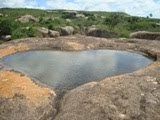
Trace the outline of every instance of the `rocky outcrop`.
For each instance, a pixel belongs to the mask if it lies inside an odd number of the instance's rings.
[[[160,27],[160,23],[156,23],[156,26]]]
[[[20,21],[22,23],[26,23],[31,21],[34,22],[38,22],[39,20],[39,19],[31,15],[27,15],[23,16],[22,15],[19,19],[18,17],[18,21]]]
[[[12,36],[10,35],[3,35],[1,38],[6,41],[8,41],[12,39]]]
[[[39,28],[37,29],[40,34],[42,34],[42,37],[48,37],[48,29],[43,27],[41,28]]]
[[[160,110],[159,106],[157,106],[160,102],[160,98],[158,97],[160,92],[160,90],[156,88],[159,86],[156,80],[156,77],[150,76],[149,72],[153,72],[152,70],[148,70],[148,72],[145,72],[146,76],[138,76],[134,74],[133,75],[135,76],[125,75],[119,76],[106,79],[100,82],[92,82],[79,87],[75,89],[70,91],[69,93],[64,96],[62,103],[61,110],[58,115],[57,114],[56,120],[76,120],[130,120],[159,120],[160,118],[159,113],[160,115]],[[160,67],[156,67],[156,65],[154,65],[155,70],[160,68]],[[145,91],[147,88],[148,92]]]
[[[160,40],[160,32],[151,32],[143,31],[140,31],[132,33],[130,35],[131,38],[143,39],[154,40]]]
[[[85,15],[83,14],[76,14],[76,17],[79,18],[85,18]]]
[[[1,12],[0,15],[0,17],[3,17],[4,16]]]
[[[49,30],[48,34],[49,34],[50,37],[59,37],[60,35],[61,34],[57,31]]]
[[[71,23],[73,21],[70,19],[66,19],[66,22]]]
[[[130,51],[134,51],[141,54],[148,55],[156,60],[150,65],[135,72],[113,77],[106,78],[102,80],[88,83],[66,91],[64,90],[58,90],[36,82],[28,76],[5,67],[0,65],[0,120],[22,120],[159,120],[160,118],[160,88],[160,56],[160,41],[152,41],[132,39],[109,39],[92,37],[80,36],[64,36],[66,37],[50,38],[28,38],[20,40],[12,41],[0,45],[0,57],[3,57],[7,55],[22,51],[31,50],[49,49],[68,50],[73,51],[77,50],[100,49],[110,49]]]
[[[86,33],[87,36],[91,36],[98,37],[110,38],[115,36],[115,33],[109,32],[106,31],[98,28],[91,27],[90,29],[89,27]]]
[[[43,28],[38,28],[38,32],[43,36],[41,37],[53,37],[53,38],[61,36],[59,35],[61,34],[57,31],[50,30],[46,28],[42,27]]]
[[[61,34],[62,36],[71,35],[74,33],[74,28],[71,26],[64,26],[66,27],[61,27],[60,30],[61,30]]]
[[[32,80],[26,76],[16,72],[6,70],[2,71],[4,70],[0,71],[0,120],[50,120],[56,114],[56,110],[53,105],[56,95],[55,93],[47,88],[41,87],[32,82]]]

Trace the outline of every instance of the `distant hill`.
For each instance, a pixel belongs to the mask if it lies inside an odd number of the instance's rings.
[[[147,17],[146,18],[142,17],[139,17],[131,16],[125,13],[121,12],[105,12],[91,11],[93,12],[86,11],[64,10],[46,10],[32,9],[18,8],[14,9],[8,8],[1,8],[0,11],[0,38],[4,35],[11,35],[13,40],[14,39],[29,37],[34,37],[39,35],[37,31],[38,26],[39,27],[43,27],[47,28],[61,32],[59,28],[67,26],[72,26],[74,29],[74,34],[78,33],[79,34],[86,34],[86,31],[90,28],[96,28],[102,31],[104,31],[115,34],[114,35],[114,37],[129,37],[130,32],[141,31],[147,31],[160,32],[160,19],[155,19]],[[19,21],[19,18],[26,15],[30,15],[37,19],[38,21],[31,20],[29,21],[24,23]]]

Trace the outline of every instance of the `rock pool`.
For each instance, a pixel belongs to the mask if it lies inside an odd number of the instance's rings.
[[[18,71],[24,73],[41,82],[51,87],[63,89],[61,88],[71,88],[88,82],[97,80],[101,80],[107,77],[121,74],[128,73],[135,71],[148,65],[152,62],[152,60],[142,55],[134,53],[124,51],[106,50],[97,50],[81,51],[75,52],[61,51],[41,50],[38,50],[34,51],[29,51],[12,54],[4,57],[0,60],[0,63],[8,67]]]

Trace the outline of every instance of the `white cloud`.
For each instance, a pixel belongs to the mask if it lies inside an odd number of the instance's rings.
[[[117,10],[121,9],[123,11],[128,13],[132,15],[142,16],[146,16],[150,14],[151,13],[153,13],[154,17],[159,17],[160,19],[160,3],[157,3],[153,0],[145,0],[147,1],[141,0],[124,0],[123,2],[117,3],[116,2]]]
[[[40,0],[0,0],[0,7],[28,7],[39,8],[54,9],[66,9],[81,10],[85,10],[104,11],[120,11],[125,12],[132,15],[139,16],[143,16],[145,17],[151,13],[153,14],[153,17],[157,17],[160,18],[160,0],[42,0],[46,2],[46,5],[42,6],[39,6],[39,4]]]
[[[20,8],[25,8],[23,7],[28,8],[43,8],[43,5],[42,7],[38,6],[38,4],[36,0],[0,0],[0,8],[5,7]]]
[[[139,16],[143,16],[145,17],[151,13],[153,14],[153,17],[159,17],[160,19],[160,0],[156,2],[155,0],[70,0],[70,2],[67,1],[69,0],[46,0],[49,8],[57,9],[69,9],[82,10],[86,10],[103,11],[120,11],[125,12],[132,15]]]

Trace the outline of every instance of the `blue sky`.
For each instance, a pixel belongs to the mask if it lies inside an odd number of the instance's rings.
[[[19,7],[30,8],[51,9],[65,9],[80,10],[99,11],[116,11],[125,12],[131,15],[138,16],[143,16],[145,17],[151,13],[152,13],[154,18],[160,18],[160,0],[0,0],[0,6],[1,8],[6,7],[10,7],[15,8]]]
[[[46,6],[46,1],[44,0],[37,0],[37,2],[39,5],[40,6]]]

